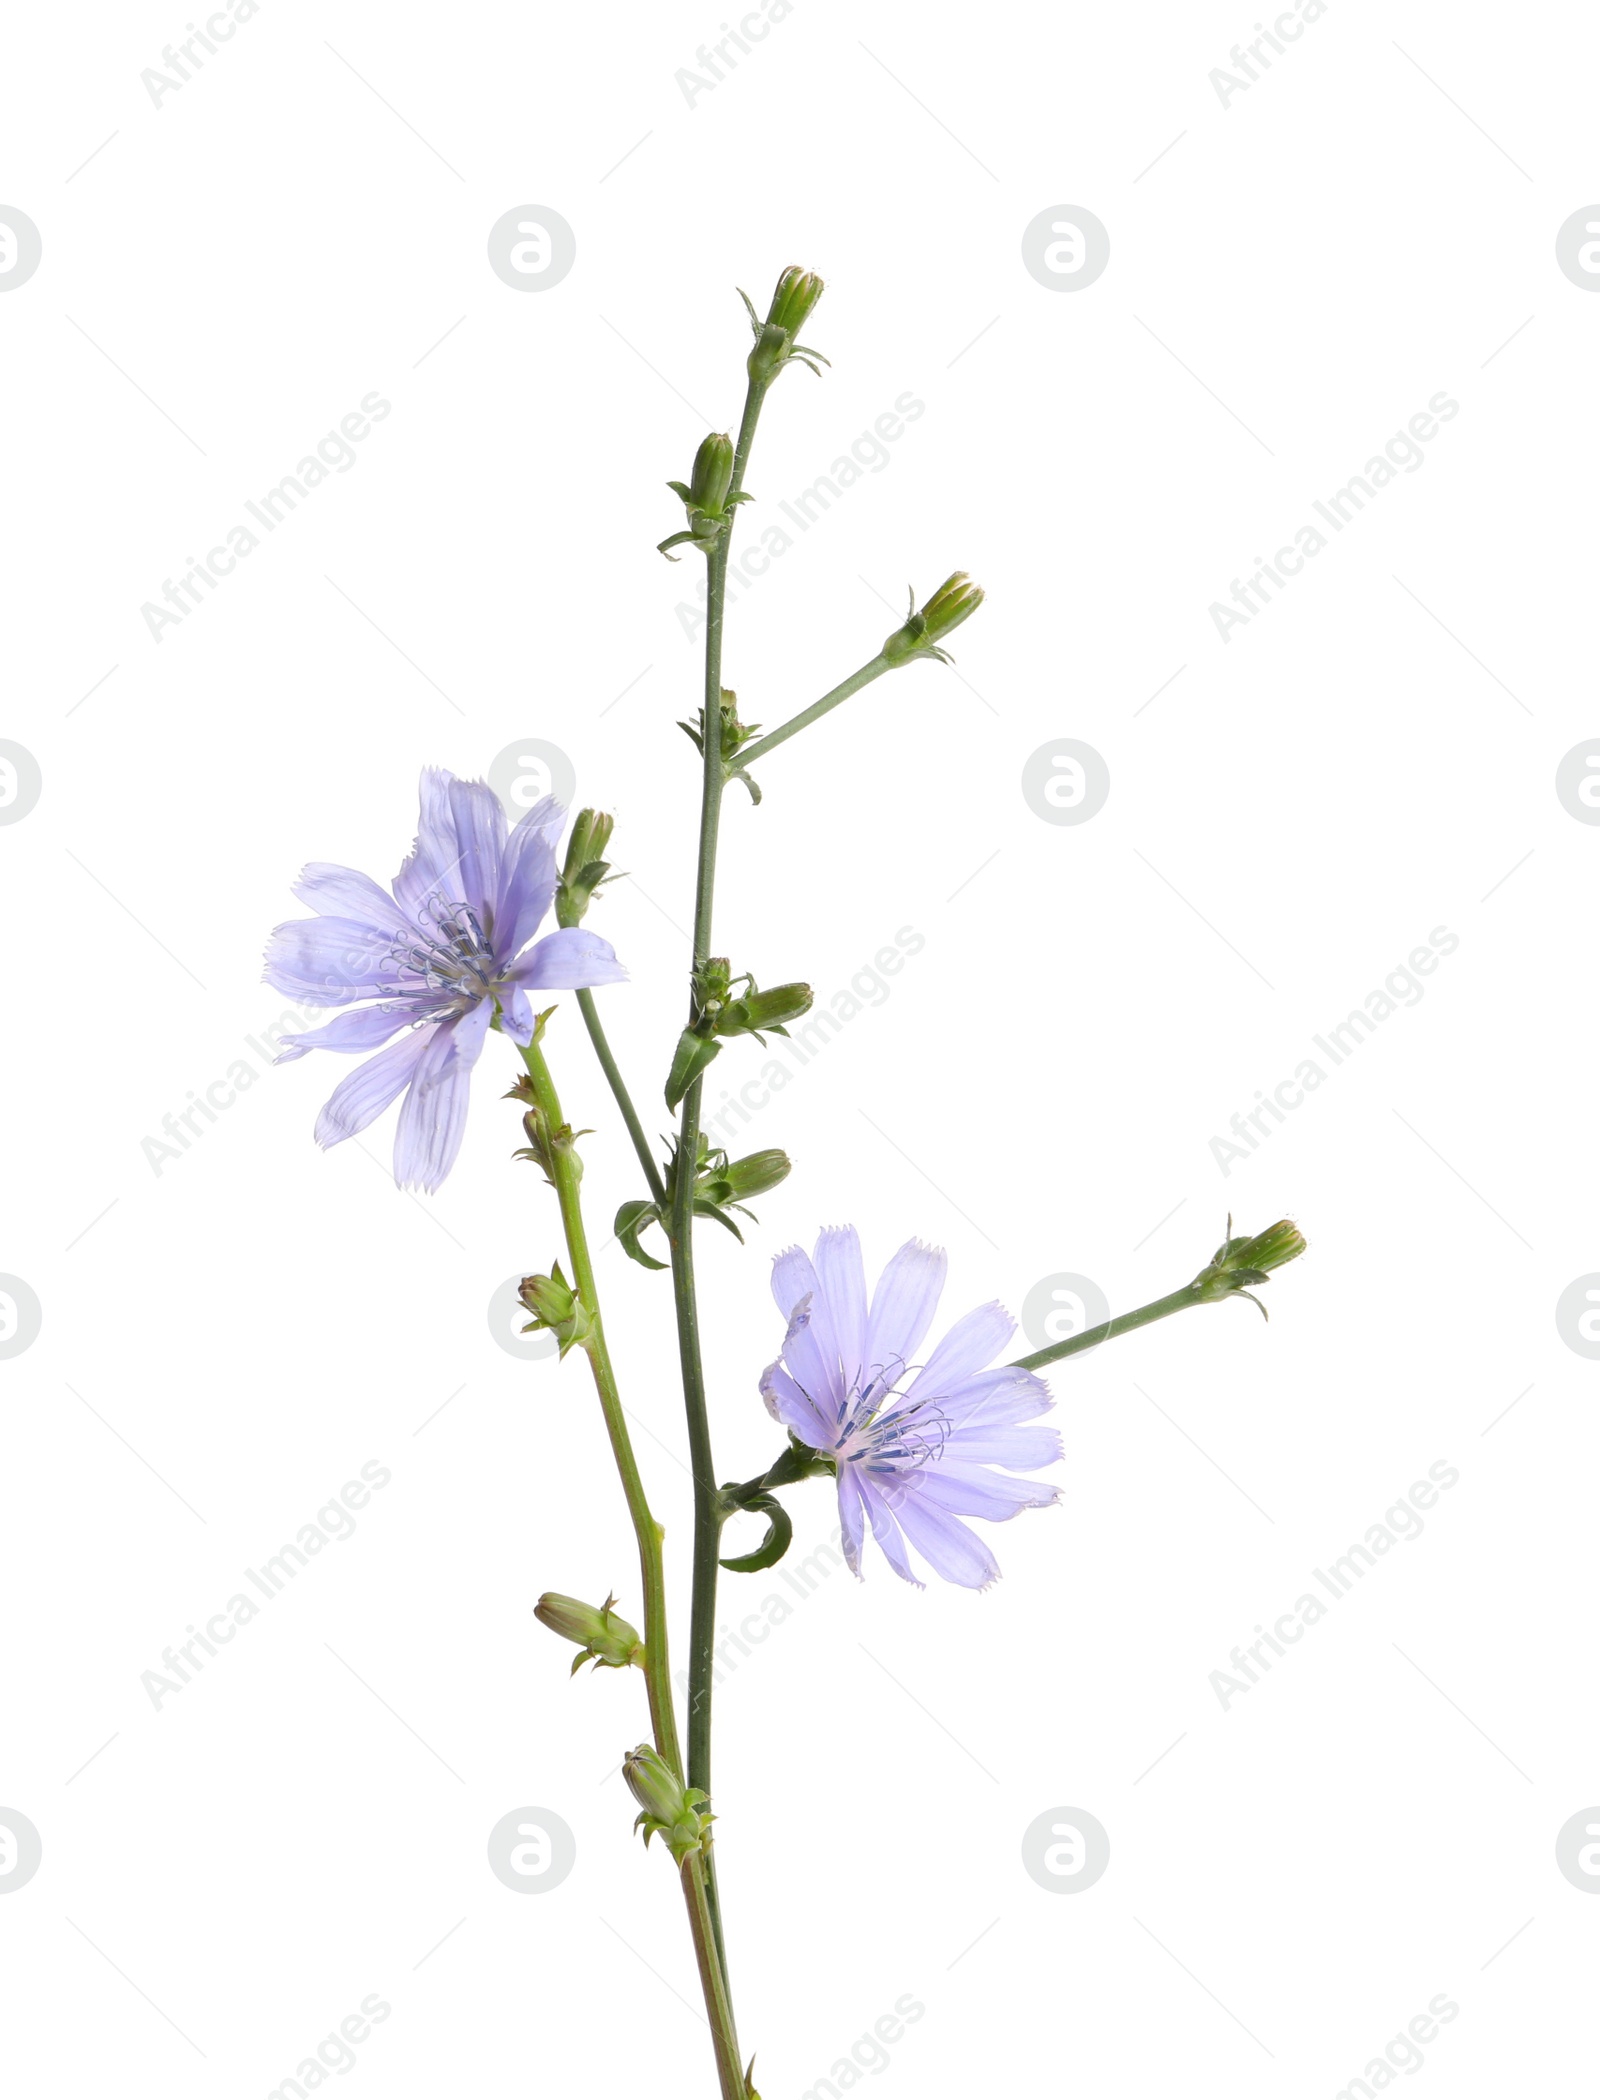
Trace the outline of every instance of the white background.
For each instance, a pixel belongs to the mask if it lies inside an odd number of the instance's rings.
[[[754,1381],[781,1338],[765,1279],[775,1249],[852,1218],[876,1266],[912,1232],[950,1249],[949,1315],[1071,1270],[1127,1308],[1187,1280],[1223,1231],[1296,1215],[1312,1250],[1250,1306],[1191,1314],[1057,1371],[1063,1505],[992,1534],[1006,1579],[985,1596],[836,1573],[730,1675],[720,1697],[718,1827],[742,2034],[767,2100],[800,2100],[908,1992],[925,2008],[865,2088],[1332,2096],[1441,1992],[1460,2007],[1409,2075],[1440,2094],[1578,2089],[1600,1907],[1556,1870],[1556,1830],[1600,1796],[1593,1673],[1597,1369],[1557,1335],[1556,1297],[1594,1267],[1592,830],[1556,800],[1558,760],[1592,735],[1594,364],[1600,302],[1556,268],[1556,228],[1596,198],[1590,15],[1335,3],[1226,108],[1209,80],[1254,18],[1215,4],[949,14],[803,0],[692,106],[676,78],[722,17],[687,5],[440,11],[270,1],[159,107],[140,82],[184,19],[141,2],[12,24],[1,197],[42,229],[42,266],[0,304],[6,363],[7,735],[39,761],[42,799],[0,838],[9,913],[8,1198],[0,1265],[39,1294],[43,1333],[3,1367],[4,1802],[43,1832],[43,1868],[0,1906],[15,2084],[30,2094],[266,2095],[372,1992],[393,2008],[340,2077],[376,2094],[709,2093],[712,2067],[671,1869],[636,1843],[616,1759],[644,1730],[637,1678],[580,1680],[529,1611],[545,1586],[638,1604],[630,1538],[582,1363],[517,1362],[487,1329],[490,1293],[557,1252],[555,1215],[486,1055],[460,1165],[429,1202],[388,1182],[389,1123],[324,1158],[309,1131],[342,1060],[271,1069],[245,1044],[283,1012],[258,957],[307,858],[392,874],[411,841],[421,763],[477,774],[518,738],[555,742],[617,821],[618,884],[595,910],[633,977],[601,998],[641,1101],[653,1102],[681,1009],[692,870],[696,653],[678,618],[698,572],[655,555],[698,439],[738,415],[750,293],[799,260],[829,281],[808,333],[834,367],[780,380],[751,462],[748,536],[908,391],[926,411],[730,611],[726,670],[748,716],[772,726],[874,653],[904,597],[965,566],[990,592],[944,669],[897,673],[769,761],[762,809],[729,792],[717,944],[767,981],[803,975],[829,1000],[904,926],[926,946],[751,1125],[797,1163],[741,1249],[702,1235],[719,1472],[742,1478],[774,1452]],[[689,1498],[666,1286],[610,1249],[603,1288],[678,1600],[686,1599]],[[393,1472],[358,1523],[158,1712],[140,1678],[371,1459]],[[1440,1459],[1460,1483],[1270,1675],[1224,1710],[1208,1679]],[[198,610],[153,641],[140,611],[373,390],[393,413]],[[1208,611],[1442,390],[1460,412],[1265,611],[1221,641]],[[1460,943],[1424,988],[1225,1176],[1210,1144],[1439,926]],[[549,1038],[601,1228],[638,1181],[569,1004]],[[559,211],[578,240],[571,276],[531,297],[489,271],[488,227],[519,204]],[[487,1870],[490,1826],[531,1804],[572,1826],[578,1865],[559,1889],[517,1895]],[[1071,736],[1105,756],[1111,799],[1082,827],[1041,822],[1018,785],[1029,754]],[[1106,274],[1066,296],[1023,269],[1022,228],[1053,205],[1087,207],[1110,231]],[[1021,1832],[1059,1805],[1104,1822],[1112,1864],[1092,1890],[1045,1890],[1023,1872]],[[255,1081],[156,1173],[143,1144],[244,1057]],[[779,1572],[725,1583],[729,1623],[780,1590]],[[827,1491],[793,1495],[804,1551],[829,1535]]]

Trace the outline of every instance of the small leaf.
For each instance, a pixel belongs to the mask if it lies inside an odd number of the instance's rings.
[[[666,1104],[675,1111],[686,1093],[720,1051],[720,1044],[699,1035],[693,1029],[685,1029],[678,1042],[665,1090]]]

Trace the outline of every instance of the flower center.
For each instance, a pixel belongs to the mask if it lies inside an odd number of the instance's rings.
[[[894,1473],[916,1468],[940,1458],[950,1426],[934,1399],[908,1403],[896,1389],[897,1376],[904,1375],[905,1365],[875,1369],[852,1388],[843,1406],[835,1432],[835,1455],[841,1463],[862,1465],[870,1472]]]
[[[430,898],[418,914],[417,938],[398,942],[391,954],[396,968],[417,978],[425,989],[440,995],[445,1006],[471,1004],[494,994],[500,979],[500,965],[477,913],[464,902]]]

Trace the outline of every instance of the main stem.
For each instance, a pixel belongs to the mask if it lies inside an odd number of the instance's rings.
[[[645,1672],[652,1731],[656,1749],[675,1774],[684,1774],[670,1677],[668,1625],[661,1528],[652,1514],[632,1445],[605,1334],[580,1197],[580,1166],[573,1151],[552,1143],[549,1158],[575,1287],[592,1319],[592,1331],[584,1344],[637,1541],[644,1606]],[[688,1862],[682,1878],[693,1941],[715,2047],[723,2100],[747,2100],[737,2036],[705,1886],[711,1870],[708,1859]],[[521,1051],[537,1103],[552,1138],[565,1127],[560,1101],[537,1040]]]
[[[693,1257],[694,1187],[700,1134],[701,1080],[693,1082],[681,1105],[670,1235],[673,1290],[694,1489],[694,1517],[688,1711],[688,1782],[711,1795],[711,1725],[718,1562],[722,1524],[708,1416]],[[697,973],[710,956],[719,821],[726,774],[721,744],[722,642],[729,534],[725,531],[709,556],[704,689],[701,723],[703,766],[692,965]],[[737,443],[730,494],[740,493],[766,387],[750,379]],[[705,1878],[707,1904],[725,1978],[726,1963],[715,1871],[708,1858]]]

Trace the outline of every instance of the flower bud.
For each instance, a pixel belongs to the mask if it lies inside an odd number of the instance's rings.
[[[1194,1280],[1194,1287],[1204,1301],[1214,1302],[1239,1291],[1251,1298],[1250,1287],[1266,1284],[1272,1271],[1299,1257],[1306,1250],[1306,1240],[1292,1221],[1282,1219],[1254,1237],[1234,1237],[1230,1215],[1227,1236],[1205,1269]],[[1266,1308],[1252,1297],[1265,1316]]]
[[[697,452],[691,476],[689,501],[693,506],[714,516],[722,514],[731,484],[734,460],[734,447],[731,435],[725,434],[709,434],[702,442]]]
[[[765,1193],[780,1184],[791,1173],[791,1163],[786,1153],[775,1147],[727,1163],[715,1174],[701,1177],[703,1183],[709,1182],[708,1192],[716,1203],[742,1202]]]
[[[726,1003],[716,1019],[716,1034],[726,1036],[763,1031],[782,1032],[783,1024],[800,1017],[810,1010],[813,1000],[812,987],[802,983],[790,983],[760,991],[753,988],[745,995]]]
[[[574,1675],[591,1657],[596,1667],[623,1668],[636,1663],[643,1667],[643,1644],[636,1630],[612,1610],[615,1600],[611,1595],[599,1609],[559,1593],[544,1593],[534,1608],[535,1617],[562,1638],[577,1644],[580,1650],[571,1667]]]
[[[555,902],[557,921],[561,927],[572,927],[581,923],[592,896],[609,873],[609,864],[603,857],[614,826],[614,817],[588,809],[579,812],[569,836],[565,860]]]
[[[688,542],[710,555],[728,529],[734,506],[751,499],[743,494],[730,496],[736,450],[729,434],[709,434],[698,449],[688,485],[676,480],[667,483],[684,504],[689,527],[658,544],[663,555],[673,546]]]
[[[885,641],[881,654],[893,665],[899,665],[919,657],[931,657],[945,663],[951,659],[938,644],[982,604],[985,592],[964,572],[955,572],[942,584],[922,608],[916,608],[913,591],[906,623]]]
[[[746,364],[751,378],[759,387],[769,386],[786,363],[797,360],[816,373],[819,363],[826,363],[819,353],[795,340],[822,295],[825,286],[818,276],[797,266],[789,266],[779,277],[765,321],[759,319],[747,295],[741,291],[756,341]]]
[[[699,1807],[708,1798],[701,1789],[686,1788],[652,1746],[640,1745],[623,1759],[622,1774],[640,1809],[634,1828],[643,1828],[646,1847],[654,1835],[661,1834],[679,1864],[693,1852],[710,1848],[709,1827],[714,1818]]]
[[[520,1301],[533,1317],[524,1332],[551,1331],[557,1338],[562,1359],[573,1346],[587,1343],[594,1330],[593,1316],[577,1291],[567,1284],[557,1263],[551,1275],[533,1275],[523,1279],[519,1287]]]
[[[809,318],[826,287],[819,276],[798,266],[789,266],[780,275],[768,310],[767,323],[782,328],[792,337],[796,336]]]

